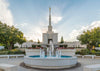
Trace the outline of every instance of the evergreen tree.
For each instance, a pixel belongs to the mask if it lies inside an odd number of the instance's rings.
[[[38,44],[40,44],[40,40],[38,38]]]
[[[63,37],[62,35],[60,43],[64,43]]]

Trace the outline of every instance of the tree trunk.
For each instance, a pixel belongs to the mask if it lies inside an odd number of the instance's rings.
[[[22,45],[21,43],[21,47],[22,49]]]
[[[10,50],[14,47],[14,43],[12,41],[10,44]]]

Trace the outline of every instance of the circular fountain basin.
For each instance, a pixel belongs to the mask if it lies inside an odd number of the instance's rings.
[[[56,56],[50,57],[46,57],[48,56],[43,57],[43,58],[38,55],[34,55],[36,56],[26,56],[24,57],[24,61],[25,65],[32,67],[38,68],[51,69],[56,69],[65,68],[69,68],[75,66],[77,63],[77,57],[73,56],[68,56],[54,57]]]

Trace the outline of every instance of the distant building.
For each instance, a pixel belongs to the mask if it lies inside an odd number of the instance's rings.
[[[17,43],[13,46],[18,46],[19,48],[24,47],[24,48],[28,47],[32,47],[32,45],[36,45],[38,43],[32,42],[24,42],[22,45],[18,43]]]
[[[82,47],[86,48],[86,45],[82,45],[81,42],[77,41],[73,41],[75,42],[66,42],[64,43],[68,45],[68,47]]]
[[[79,41],[75,41],[71,42],[66,42],[61,44],[60,42],[58,45],[67,45],[67,47],[79,47],[83,48],[81,47],[86,48],[86,45],[82,45]],[[32,47],[32,45],[44,45],[41,43],[39,44],[35,42],[24,42],[21,47],[20,43],[19,45],[17,42],[14,46],[18,46],[19,48],[22,47],[26,48],[27,47]]]

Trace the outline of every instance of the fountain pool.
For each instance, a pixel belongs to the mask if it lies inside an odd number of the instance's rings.
[[[40,55],[36,55],[32,56],[28,56],[30,57],[35,58],[40,58]],[[59,58],[71,58],[73,56],[64,56],[64,55]],[[45,56],[44,58],[56,58],[56,56],[52,56],[52,57]]]
[[[26,56],[24,57],[24,61],[25,65],[32,67],[39,68],[49,69],[53,69],[68,68],[74,66],[77,64],[77,57],[75,56],[68,56],[62,55],[60,50],[56,49],[56,51],[54,51],[54,46],[52,42],[50,42],[50,46],[51,47],[47,48],[47,52],[45,55],[45,51],[42,49],[40,49],[40,55],[36,55]]]

